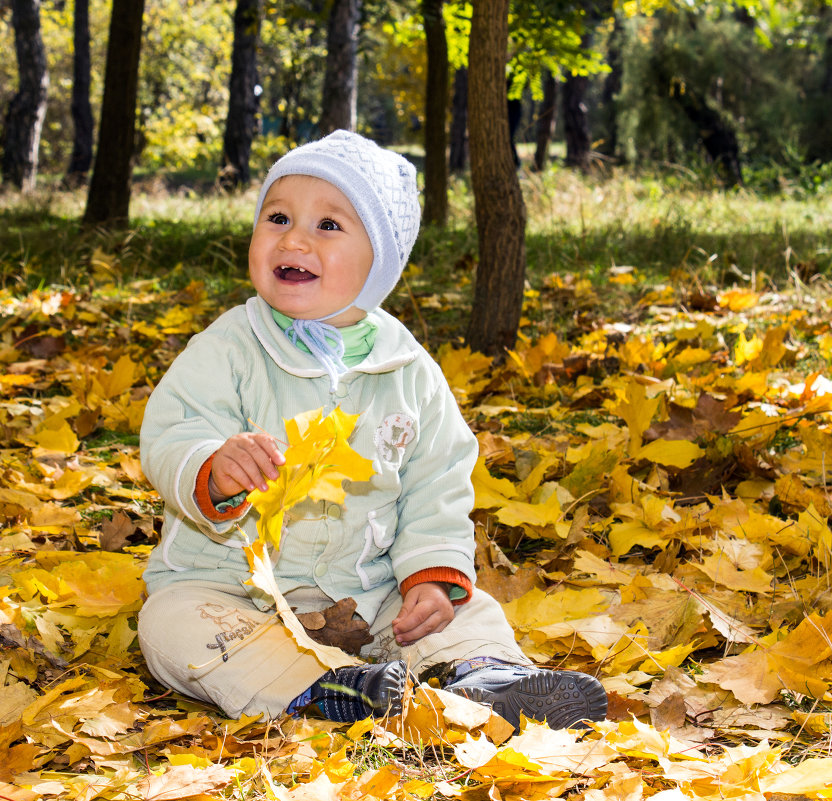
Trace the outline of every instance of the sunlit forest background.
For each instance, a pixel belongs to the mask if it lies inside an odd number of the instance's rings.
[[[574,67],[587,75],[582,93],[596,163],[667,167],[706,176],[711,165],[692,103],[708,111],[737,141],[743,183],[768,192],[788,188],[814,192],[829,178],[832,155],[832,8],[819,0],[673,3],[518,3],[511,21],[509,95],[519,101],[515,139],[520,145],[534,143],[545,83],[550,70],[563,91]],[[151,174],[187,181],[213,181],[221,161],[233,38],[233,3],[210,0],[146,0],[141,59],[135,161],[140,176]],[[289,145],[316,136],[326,55],[327,16],[332,3],[265,3],[257,51],[257,130],[253,140],[252,164],[257,173]],[[425,45],[419,3],[364,1],[358,41],[358,129],[389,145],[422,144],[425,100]],[[39,167],[45,181],[64,172],[72,150],[73,3],[48,0],[41,5],[42,32],[50,80]],[[110,3],[94,0],[88,5],[91,40],[91,101],[97,117],[101,97]],[[7,108],[18,82],[9,0],[0,5],[0,108]],[[445,3],[451,69],[465,69],[469,8],[463,3]],[[554,123],[555,154],[563,143],[565,119],[561,110]],[[525,4],[542,7],[543,25],[529,26]]]

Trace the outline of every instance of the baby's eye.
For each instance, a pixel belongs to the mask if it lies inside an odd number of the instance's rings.
[[[341,229],[338,223],[333,220],[329,219],[325,219],[321,221],[321,222],[319,227],[323,230],[328,231],[336,231]]]
[[[280,212],[274,212],[269,215],[267,219],[271,222],[280,225],[284,225],[288,223],[288,217],[284,214]]]

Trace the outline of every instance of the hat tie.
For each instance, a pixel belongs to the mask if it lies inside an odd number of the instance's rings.
[[[296,318],[283,332],[296,347],[299,339],[323,367],[330,379],[332,393],[336,390],[340,376],[348,370],[343,361],[345,350],[344,341],[338,328],[322,321]]]

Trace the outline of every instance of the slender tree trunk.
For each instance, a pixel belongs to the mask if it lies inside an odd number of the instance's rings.
[[[85,225],[105,224],[124,227],[128,221],[133,156],[136,124],[136,109],[144,0],[117,0],[112,9],[106,59],[104,90],[100,117],[98,146],[83,221]]]
[[[682,92],[672,90],[671,95],[680,106],[688,118],[697,128],[703,145],[710,159],[714,164],[721,179],[727,186],[735,186],[743,182],[739,152],[739,147],[735,132],[728,122],[714,109],[709,106],[705,99],[689,86]]]
[[[447,118],[449,72],[448,53],[444,20],[442,13],[443,0],[422,0],[422,11],[426,37],[427,57],[427,68],[424,145],[425,149],[425,183],[424,222],[444,227],[447,223],[448,203],[448,182],[446,116]]]
[[[600,100],[600,110],[601,122],[604,132],[604,137],[598,149],[601,153],[612,158],[616,158],[618,149],[617,128],[617,96],[621,91],[623,71],[623,61],[621,51],[621,43],[624,33],[620,14],[615,14],[613,30],[610,36],[607,56],[607,60],[610,70],[604,80]]]
[[[806,104],[808,108],[808,117],[805,136],[807,143],[807,162],[818,160],[824,163],[832,161],[832,95],[832,34],[829,28],[829,19],[832,14],[832,7],[823,3],[818,13],[818,21],[815,37],[824,43],[823,51],[818,63],[819,73],[812,89],[808,94]]]
[[[830,99],[832,95],[832,35],[828,35],[825,40],[824,56],[822,61],[823,73],[820,85],[820,98],[816,105],[820,111],[817,128],[818,132],[818,142],[809,154],[810,158],[814,157],[825,162],[832,160],[832,103]]]
[[[328,26],[326,67],[322,93],[322,113],[319,123],[320,132],[323,136],[337,129],[355,130],[357,119],[357,63],[359,23],[362,0],[333,0]]]
[[[538,171],[543,171],[548,161],[548,153],[556,122],[557,102],[557,82],[551,71],[546,70],[543,77],[543,97],[539,108],[536,126],[536,147],[533,164],[533,170]]]
[[[492,355],[500,355],[515,344],[522,306],[525,275],[525,235],[526,211],[511,153],[505,88],[507,55],[509,0],[478,0],[473,6],[469,51],[469,100],[471,168],[479,246],[479,257],[472,314],[466,341],[473,349]]]
[[[450,135],[449,167],[452,172],[457,173],[464,171],[468,162],[468,116],[467,112],[468,94],[468,68],[460,68],[455,71],[452,101],[452,113]]]
[[[232,49],[232,64],[229,85],[229,103],[223,142],[222,166],[220,176],[220,184],[227,189],[249,184],[250,179],[249,163],[252,141],[254,137],[258,104],[255,88],[258,82],[256,52],[261,19],[261,0],[238,0],[234,15],[234,37]]]
[[[512,158],[516,168],[521,167],[521,162],[516,147],[516,138],[522,118],[523,106],[521,98],[511,98],[507,97],[507,110],[509,129],[509,139]],[[510,80],[507,89],[510,90]]]
[[[2,164],[3,180],[11,183],[26,192],[34,189],[37,171],[39,143],[46,109],[49,80],[40,26],[40,0],[11,0],[12,20],[19,77],[18,91],[12,98],[6,114]]]
[[[71,110],[74,127],[73,149],[64,182],[69,187],[82,185],[86,182],[93,156],[93,119],[90,101],[90,85],[91,77],[89,15],[88,10],[89,0],[76,0],[74,12],[74,41],[73,80]]]
[[[588,77],[574,74],[568,77],[564,83],[563,90],[563,111],[564,133],[566,144],[566,164],[584,170],[589,168],[591,156],[591,141],[587,109],[585,99],[588,82]]]
[[[652,59],[653,69],[660,86],[666,88],[668,95],[681,109],[698,132],[700,140],[710,160],[714,163],[717,172],[725,186],[735,186],[743,182],[737,137],[729,122],[722,117],[693,86],[692,82],[684,84],[684,91],[679,90],[678,83],[668,69],[661,53],[656,53]]]

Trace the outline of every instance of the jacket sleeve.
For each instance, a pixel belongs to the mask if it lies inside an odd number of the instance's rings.
[[[206,533],[223,533],[248,511],[248,504],[241,508],[235,519],[213,520],[205,516],[195,495],[200,468],[230,436],[247,430],[246,416],[242,408],[239,389],[243,377],[240,367],[247,362],[233,342],[213,334],[210,328],[192,339],[186,348],[175,360],[153,392],[147,405],[140,435],[141,460],[144,473],[168,506],[192,521]]]
[[[402,490],[398,503],[398,526],[396,538],[390,549],[394,572],[400,585],[413,574],[431,568],[450,568],[458,570],[470,579],[471,583],[475,582],[473,525],[469,516],[475,501],[471,475],[478,453],[478,443],[462,416],[447,383],[436,365],[433,391],[421,410],[415,449],[401,469]]]

